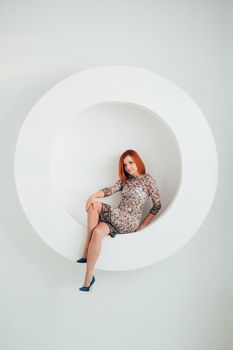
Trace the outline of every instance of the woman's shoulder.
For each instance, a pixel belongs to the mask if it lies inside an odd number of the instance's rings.
[[[149,182],[156,182],[155,179],[150,173],[146,172],[144,175],[144,179]]]
[[[117,181],[117,184],[121,186],[124,186],[125,184],[125,183],[120,177]]]
[[[148,179],[152,177],[150,173],[146,172],[145,172],[144,176],[147,180]]]

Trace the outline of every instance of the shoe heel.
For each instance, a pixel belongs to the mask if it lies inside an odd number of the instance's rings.
[[[92,291],[92,287],[95,281],[95,277],[93,276],[92,282],[91,280],[89,287],[88,285],[88,287],[84,286],[80,288],[78,289],[82,291],[91,292]]]

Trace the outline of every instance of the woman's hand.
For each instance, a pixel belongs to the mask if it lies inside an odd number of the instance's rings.
[[[136,230],[136,232],[142,230],[144,228],[145,228],[146,225],[142,223],[141,223]]]
[[[95,203],[96,199],[95,195],[90,195],[92,196],[89,196],[87,201],[86,204],[86,210],[87,212],[89,208],[92,204],[94,209],[95,207]]]

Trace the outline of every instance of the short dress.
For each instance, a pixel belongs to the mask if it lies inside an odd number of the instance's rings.
[[[148,198],[151,197],[153,205],[149,212],[156,215],[161,208],[161,202],[157,183],[153,177],[150,174],[146,173],[139,176],[130,175],[125,182],[120,179],[112,186],[99,189],[104,192],[104,198],[120,191],[122,192],[122,198],[117,208],[115,208],[108,204],[102,202],[102,207],[99,220],[106,223],[110,229],[109,235],[114,238],[118,234],[122,234],[135,232],[141,221],[143,212],[143,208]]]

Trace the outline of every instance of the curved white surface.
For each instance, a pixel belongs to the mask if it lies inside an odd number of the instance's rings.
[[[183,91],[171,82],[154,73],[144,69],[127,66],[104,66],[83,71],[65,79],[56,85],[41,98],[29,113],[20,131],[17,142],[15,156],[15,177],[17,190],[21,204],[26,215],[35,230],[44,241],[56,251],[66,257],[74,260],[80,255],[85,235],[85,229],[80,218],[74,218],[64,205],[54,189],[54,177],[53,172],[57,165],[54,161],[54,154],[56,153],[57,135],[61,135],[73,118],[78,120],[85,110],[92,106],[110,103],[137,106],[151,112],[151,116],[162,119],[175,136],[177,146],[174,154],[177,156],[176,174],[182,169],[178,191],[173,196],[172,201],[163,207],[163,200],[166,196],[166,182],[161,189],[161,199],[163,210],[154,222],[141,231],[127,235],[117,235],[114,239],[109,236],[103,240],[101,254],[97,261],[96,268],[107,270],[128,270],[147,266],[172,254],[182,247],[196,232],[204,220],[212,204],[216,190],[218,173],[216,148],[212,134],[204,116],[197,104]],[[163,177],[156,165],[156,179],[160,187]],[[116,156],[115,150],[110,148],[107,153],[108,157]],[[97,182],[94,189],[89,190],[88,194],[106,185],[104,182],[100,187]],[[111,173],[109,177],[109,185],[116,179]],[[85,180],[81,171],[77,182]],[[143,139],[143,146],[148,141]],[[134,147],[126,147],[137,149],[137,143]],[[152,167],[149,172],[153,175]],[[93,149],[97,146],[92,144]],[[174,171],[171,166],[170,172]]]

